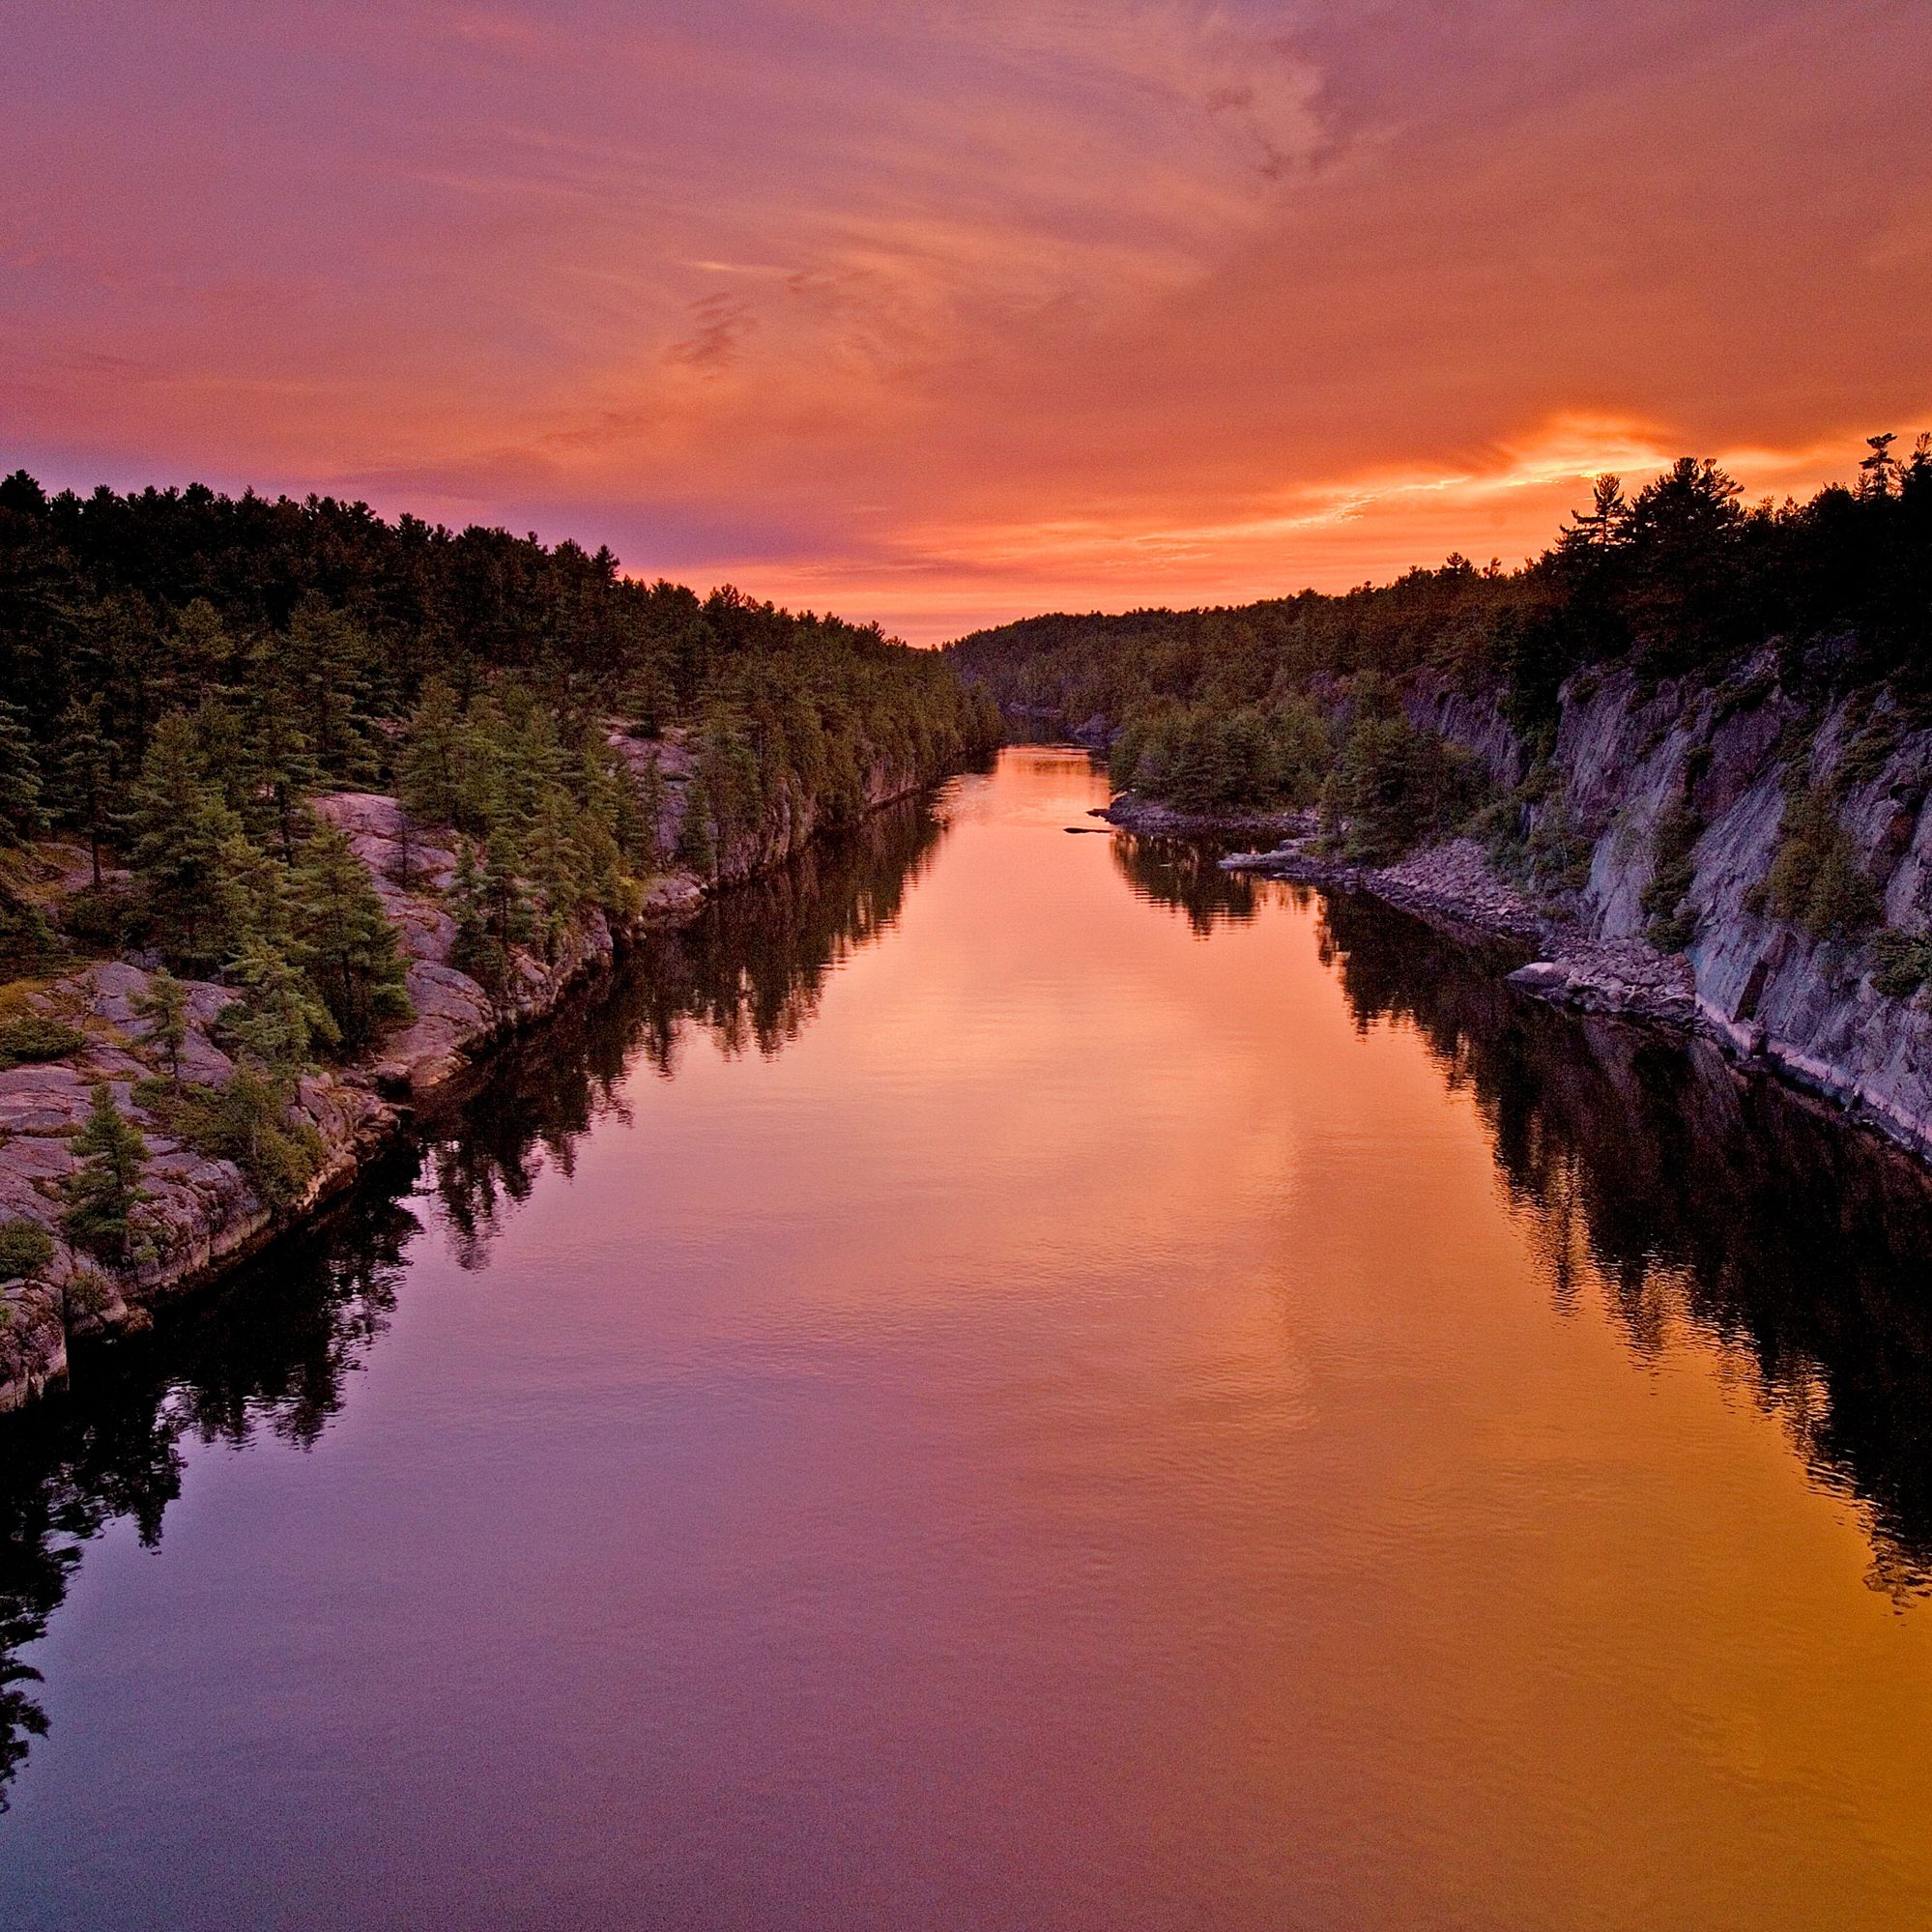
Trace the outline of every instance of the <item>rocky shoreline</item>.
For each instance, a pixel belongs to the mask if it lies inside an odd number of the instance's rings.
[[[1419,915],[1461,939],[1500,940],[1534,949],[1541,955],[1508,973],[1508,983],[1540,999],[1587,1013],[1670,1026],[1711,1040],[1745,1070],[1770,1075],[1836,1104],[1848,1118],[1932,1162],[1932,1134],[1918,1118],[1887,1104],[1839,1069],[1776,1038],[1761,1024],[1735,1022],[1699,992],[1692,965],[1684,954],[1666,954],[1635,937],[1599,938],[1567,920],[1540,913],[1495,872],[1480,843],[1466,837],[1424,850],[1392,866],[1376,867],[1343,861],[1322,851],[1315,838],[1301,835],[1273,850],[1229,854],[1220,861],[1223,869],[1367,894]],[[1239,821],[1221,821],[1212,828],[1225,833],[1243,829]]]
[[[713,890],[780,865],[818,833],[816,825],[788,823],[726,861],[728,870],[709,881],[680,871],[654,877],[634,918],[616,924],[600,911],[584,918],[548,959],[519,949],[505,986],[494,993],[451,964],[456,925],[444,900],[457,862],[450,833],[410,822],[393,797],[342,792],[314,799],[314,809],[346,835],[371,877],[405,954],[413,1020],[385,1038],[372,1057],[303,1076],[286,1125],[311,1138],[319,1163],[299,1195],[277,1205],[262,1198],[236,1162],[187,1146],[135,1094],[163,1071],[140,1010],[152,977],[145,965],[120,960],[92,963],[36,988],[22,1003],[36,1018],[67,1029],[80,1042],[57,1057],[0,1070],[0,1221],[28,1220],[47,1232],[54,1254],[28,1279],[0,1286],[0,1414],[25,1406],[65,1384],[70,1341],[148,1328],[153,1306],[200,1286],[310,1217],[407,1129],[414,1112],[482,1060],[494,1045],[552,1013],[586,981],[608,973],[625,943],[649,928],[693,918]],[[73,1251],[61,1230],[62,1191],[79,1164],[70,1144],[101,1082],[146,1141],[140,1251],[126,1267],[109,1271]],[[180,1080],[218,1087],[236,1069],[218,1035],[221,1012],[238,995],[216,983],[189,982],[187,1036],[177,1056]],[[878,771],[866,788],[874,811],[927,788],[929,781]],[[683,772],[665,768],[665,850],[674,846]]]

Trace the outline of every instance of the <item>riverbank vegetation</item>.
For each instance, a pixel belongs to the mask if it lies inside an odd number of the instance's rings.
[[[768,867],[810,838],[990,753],[999,735],[996,709],[944,660],[837,619],[622,577],[610,552],[376,516],[364,505],[222,496],[203,488],[50,495],[22,472],[0,481],[0,1066],[20,1133],[0,1132],[7,1298],[0,1300],[0,1393],[28,1386],[97,1282],[99,1306],[192,1260],[213,1231],[292,1208],[329,1163],[353,1165],[372,1081],[443,1078],[476,1041],[538,1009],[649,904],[689,906],[701,886]],[[43,1299],[36,1356],[8,1328],[23,1283]],[[238,1173],[253,1201],[227,1197]]]
[[[1922,436],[1908,452],[1889,435],[1871,438],[1855,485],[1828,487],[1806,503],[1745,505],[1738,484],[1714,463],[1686,458],[1631,494],[1607,476],[1543,555],[1516,571],[1461,559],[1337,596],[1312,592],[1241,607],[1038,618],[962,638],[949,654],[1008,711],[1081,723],[1100,717],[1115,730],[1114,781],[1174,804],[1202,799],[1226,809],[1297,801],[1332,775],[1336,813],[1365,808],[1394,831],[1410,795],[1421,801],[1409,838],[1439,831],[1461,788],[1392,721],[1382,693],[1425,677],[1451,690],[1499,694],[1507,722],[1536,752],[1546,757],[1559,716],[1558,691],[1578,675],[1628,667],[1647,686],[1681,678],[1733,705],[1745,700],[1748,663],[1771,646],[1781,685],[1823,704],[1849,690],[1887,691],[1895,729],[1932,716],[1932,443]],[[1288,766],[1254,753],[1278,732],[1297,747]]]
[[[0,970],[43,968],[67,954],[152,950],[177,970],[232,978],[281,1003],[292,1033],[350,1053],[401,1009],[367,879],[305,804],[319,791],[398,790],[420,817],[458,828],[476,871],[467,909],[479,961],[514,937],[553,948],[562,926],[591,904],[623,910],[639,878],[673,862],[704,875],[774,810],[835,824],[862,811],[879,771],[933,778],[990,749],[997,726],[985,701],[964,691],[948,664],[830,617],[787,613],[725,588],[704,599],[679,586],[624,579],[613,555],[476,527],[458,532],[325,498],[227,497],[204,488],[48,495],[23,472],[0,481]],[[695,771],[697,803],[665,851],[658,818],[608,742],[613,723],[649,741],[675,735]],[[18,849],[47,831],[85,845],[88,879],[57,920],[24,874]]]

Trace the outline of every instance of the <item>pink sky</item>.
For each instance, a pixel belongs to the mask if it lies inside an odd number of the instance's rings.
[[[391,4],[1,0],[0,460],[60,485],[184,480],[362,496],[379,507],[611,543],[629,568],[873,619],[923,642],[1032,610],[1224,601],[1357,582],[1457,551],[1513,562],[1539,548],[1598,469],[1642,474],[1680,451],[1720,455],[1757,494],[1801,491],[1851,470],[1864,434],[1932,425],[1932,9],[1924,0],[1372,0],[888,5],[882,0]]]

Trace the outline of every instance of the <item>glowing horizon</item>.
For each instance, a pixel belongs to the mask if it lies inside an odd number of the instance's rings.
[[[593,0],[376,6],[326,0],[286,19],[226,0],[177,12],[110,0],[16,21],[7,101],[1,459],[54,487],[185,482],[362,498],[378,508],[610,544],[628,568],[849,616],[926,643],[1035,611],[1228,602],[1385,579],[1456,552],[1512,566],[1543,547],[1599,470],[1642,478],[1680,452],[1717,456],[1753,496],[1800,494],[1853,472],[1864,435],[1932,426],[1932,159],[1873,117],[1889,87],[1932,72],[1932,13],[1909,0],[1420,4],[962,3],[916,13],[867,0],[754,0],[731,9]]]

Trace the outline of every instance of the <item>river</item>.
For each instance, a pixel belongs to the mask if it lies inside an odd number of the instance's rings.
[[[1697,1047],[1523,1002],[1486,962],[1390,909],[1223,876],[1197,848],[1069,832],[1106,793],[1083,754],[1032,746],[868,826],[641,949],[605,994],[520,1046],[330,1219],[136,1340],[80,1355],[73,1394],[0,1428],[0,1641],[15,1677],[0,1688],[0,1922],[10,1927],[1070,1928],[1892,1926],[1932,1920],[1932,1198],[1918,1168]]]

